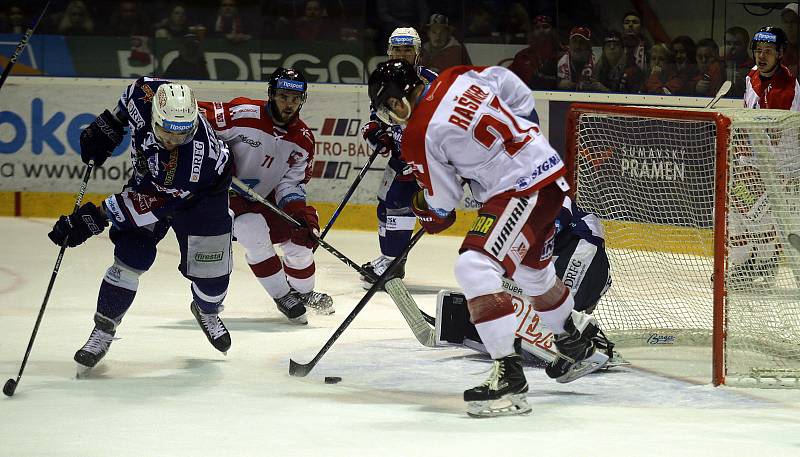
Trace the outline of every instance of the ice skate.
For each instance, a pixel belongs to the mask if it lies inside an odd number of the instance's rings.
[[[526,397],[528,386],[523,370],[521,357],[516,353],[494,361],[489,379],[480,385],[464,392],[464,400],[467,404],[467,415],[474,417],[490,417],[526,414],[530,412],[531,408],[527,402]]]
[[[190,305],[191,311],[210,343],[219,351],[226,355],[231,345],[231,337],[224,324],[217,313],[203,313],[194,301]],[[220,305],[220,311],[223,309]]]
[[[565,331],[554,336],[554,342],[559,352],[559,357],[545,368],[547,375],[560,383],[568,383],[597,370],[605,366],[608,361],[609,356],[596,349],[592,336],[593,331],[589,326],[598,326],[593,317],[579,313],[574,313],[567,318],[564,324]],[[573,321],[574,316],[579,322]]]
[[[333,314],[335,311],[332,298],[328,295],[324,293],[313,291],[300,295],[304,305],[309,308],[313,309],[317,314],[326,315]]]
[[[395,258],[383,255],[382,255],[370,262],[363,264],[362,269],[372,277],[363,275],[360,277],[363,282],[364,289],[369,289],[376,281],[378,277],[384,273]],[[391,275],[387,280],[405,277],[405,267],[406,259],[403,259]]]
[[[300,293],[294,290],[290,290],[288,294],[282,297],[274,299],[278,309],[282,313],[288,318],[289,323],[299,325],[306,325],[307,323],[306,309],[304,305],[304,298]]]
[[[87,375],[107,353],[111,343],[114,339],[116,322],[98,313],[94,315],[95,326],[88,340],[84,346],[75,353],[74,358],[78,365],[77,377],[80,378]]]

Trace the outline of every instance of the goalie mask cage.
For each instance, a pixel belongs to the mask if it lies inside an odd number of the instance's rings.
[[[566,160],[576,203],[585,210],[595,213],[603,220],[614,283],[594,313],[604,328],[623,347],[674,348],[680,346],[696,347],[710,363],[712,383],[756,387],[800,387],[800,252],[800,242],[791,243],[800,233],[800,114],[773,110],[720,109],[716,110],[672,109],[575,103],[568,114]],[[672,363],[680,366],[680,355]]]

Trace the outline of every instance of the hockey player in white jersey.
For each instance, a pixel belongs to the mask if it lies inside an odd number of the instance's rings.
[[[278,68],[268,80],[268,101],[239,97],[227,103],[211,102],[200,102],[200,106],[219,137],[227,143],[233,154],[235,175],[257,192],[274,203],[304,226],[300,228],[293,227],[263,205],[238,195],[232,196],[230,206],[234,213],[234,236],[245,249],[248,264],[260,283],[275,302],[279,310],[294,324],[307,324],[306,307],[310,307],[322,314],[332,314],[334,310],[331,296],[315,291],[315,265],[312,252],[317,243],[311,233],[319,234],[317,210],[307,204],[305,186],[311,175],[315,143],[313,133],[298,116],[307,96],[307,84],[302,74],[290,68]],[[280,245],[284,258],[279,257],[273,245]]]
[[[362,266],[373,278],[363,277],[366,289],[379,276],[384,272],[393,259],[401,253],[409,243],[416,220],[410,206],[411,198],[419,189],[408,166],[400,157],[400,143],[402,139],[402,126],[387,124],[378,119],[373,108],[370,114],[370,121],[362,127],[362,135],[371,149],[390,156],[378,192],[378,202],[377,209],[379,244],[381,255]],[[391,59],[402,59],[413,65],[419,77],[426,83],[432,82],[438,76],[435,72],[423,66],[418,65],[421,51],[421,40],[416,30],[410,27],[401,27],[394,30],[388,40],[387,53]],[[394,270],[393,277],[404,277],[405,260],[402,260],[400,266]]]
[[[546,374],[560,382],[570,382],[602,367],[609,358],[596,350],[591,338],[584,331],[589,323],[597,324],[589,315],[577,322],[572,319],[574,300],[568,289],[556,276],[551,260],[553,250],[554,224],[569,186],[564,178],[565,167],[557,152],[550,146],[535,122],[534,100],[530,89],[513,73],[502,67],[478,67],[460,66],[447,69],[430,85],[424,84],[406,61],[392,60],[378,66],[369,78],[369,95],[377,114],[386,122],[405,125],[402,143],[402,157],[411,167],[422,189],[413,196],[412,209],[427,232],[438,233],[455,222],[455,209],[463,195],[462,181],[467,182],[475,199],[482,202],[477,218],[464,239],[455,268],[455,276],[466,297],[470,315],[487,350],[495,362],[489,379],[481,385],[463,392],[469,415],[477,417],[528,413],[531,409],[525,398],[528,387],[520,357],[514,350],[516,322],[511,296],[502,289],[502,276],[513,278],[530,298],[542,322],[555,333],[554,342],[561,356],[546,368]]]

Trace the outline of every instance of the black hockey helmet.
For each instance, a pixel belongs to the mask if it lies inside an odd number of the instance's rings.
[[[376,110],[376,114],[386,123],[393,124],[398,122],[390,122],[391,111],[385,106],[385,102],[391,97],[404,100],[411,94],[416,87],[424,83],[419,77],[413,65],[402,59],[392,59],[378,65],[369,77],[368,86],[368,92],[372,106]]]
[[[778,51],[784,51],[786,48],[788,40],[785,32],[780,27],[767,26],[763,27],[753,35],[751,42],[751,51],[754,52],[758,43],[766,43],[775,44]]]
[[[301,93],[301,102],[297,112],[298,114],[306,100],[307,96],[307,84],[304,76],[299,72],[291,68],[278,67],[271,75],[268,80],[268,95],[270,108],[276,113],[277,109],[274,105],[274,98],[278,89],[282,89],[299,92]]]

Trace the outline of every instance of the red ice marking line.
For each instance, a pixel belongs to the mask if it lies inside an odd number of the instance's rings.
[[[10,269],[4,267],[0,267],[0,273],[4,273],[11,278],[10,284],[4,287],[0,285],[0,294],[4,294],[9,293],[15,290],[21,286],[26,283],[26,282],[23,276]]]

